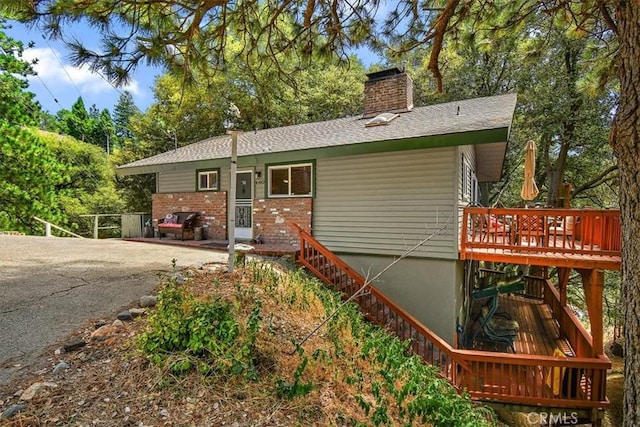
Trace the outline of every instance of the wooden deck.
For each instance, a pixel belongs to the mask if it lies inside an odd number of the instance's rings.
[[[620,270],[621,266],[621,256],[593,255],[589,254],[521,251],[513,248],[468,248],[459,254],[461,259],[472,260],[478,260],[494,262],[505,262],[514,264],[544,266],[597,269],[610,270]]]
[[[521,329],[516,344],[516,354],[484,350],[455,348],[441,338],[374,287],[370,286],[367,295],[355,296],[355,292],[365,283],[365,279],[309,234],[298,227],[300,238],[300,248],[298,261],[327,284],[342,292],[345,299],[353,296],[368,319],[400,337],[403,341],[410,340],[412,350],[461,392],[466,391],[472,399],[504,404],[526,405],[535,408],[558,408],[583,409],[592,414],[609,405],[606,396],[606,374],[611,365],[606,356],[593,356],[593,343],[588,333],[562,301],[561,295],[548,280],[531,276],[525,278],[525,296],[501,296],[499,308],[510,313],[520,324]],[[564,348],[569,342],[576,357],[557,357],[552,354],[556,347]]]
[[[506,313],[519,324],[519,331],[518,336],[514,343],[517,354],[552,356],[556,348],[560,348],[566,356],[574,356],[575,354],[567,340],[560,338],[560,334],[558,321],[553,317],[553,313],[550,307],[542,301],[518,295],[499,296],[498,312]],[[473,350],[506,352],[508,350],[504,344],[497,345],[480,339],[473,342]],[[474,314],[486,300],[477,300],[474,309]],[[470,327],[470,331],[475,331],[475,327]]]
[[[499,209],[470,207],[464,209],[460,247],[460,259],[489,261],[531,265],[575,268],[619,270],[621,266],[621,232],[619,210],[567,209]],[[532,218],[536,219],[535,226],[530,224]]]

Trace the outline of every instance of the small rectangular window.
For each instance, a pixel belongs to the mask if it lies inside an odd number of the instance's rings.
[[[462,199],[468,201],[472,201],[473,197],[473,181],[475,177],[475,174],[471,165],[467,158],[462,154],[461,161],[461,195]]]
[[[217,170],[213,171],[198,171],[198,191],[215,191],[219,189],[219,179],[218,181],[219,171]]]
[[[286,165],[272,166],[268,167],[268,177],[269,181],[268,186],[269,191],[268,193],[270,197],[312,196],[312,164],[297,164],[295,165]]]

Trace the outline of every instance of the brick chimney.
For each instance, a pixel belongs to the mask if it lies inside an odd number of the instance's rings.
[[[363,118],[370,118],[384,112],[401,113],[411,111],[413,107],[413,83],[410,77],[403,71],[398,68],[389,69],[367,74],[368,79],[365,83],[364,96],[364,105]]]

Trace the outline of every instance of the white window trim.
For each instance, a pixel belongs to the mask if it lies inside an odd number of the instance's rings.
[[[306,197],[313,197],[314,180],[314,176],[313,163],[309,162],[307,163],[290,164],[278,165],[269,165],[266,172],[267,174],[267,193],[269,198],[283,198]],[[311,172],[310,193],[306,194],[294,195],[291,194],[291,168],[298,167],[305,167],[308,166],[311,168]],[[285,169],[289,171],[288,188],[288,194],[271,194],[271,182],[272,178],[271,171],[274,170],[283,170]]]
[[[475,172],[472,167],[470,161],[465,157],[467,156],[462,155],[461,164],[461,194],[462,200],[467,201],[473,201],[474,195],[474,188]]]
[[[218,170],[204,170],[198,172],[197,182],[198,184],[198,191],[218,191],[219,189],[220,175]],[[209,176],[211,174],[215,174],[216,176],[216,183],[215,187],[211,187],[203,188],[201,186],[201,175],[205,175]],[[209,182],[209,178],[207,181]]]

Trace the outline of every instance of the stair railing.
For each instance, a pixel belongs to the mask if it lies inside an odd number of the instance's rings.
[[[461,389],[464,385],[465,373],[469,373],[469,365],[457,355],[455,349],[401,307],[392,301],[373,286],[368,285],[368,289],[360,295],[354,298],[369,321],[381,326],[387,331],[396,335],[403,340],[410,340],[410,348],[427,363],[437,368],[440,375],[448,380],[454,387]],[[300,250],[298,261],[324,282],[342,292],[344,299],[349,298],[365,284],[365,278],[349,266],[342,260],[300,227],[296,225],[300,240]]]
[[[84,238],[84,237],[74,233],[47,221],[34,216],[33,218],[37,221],[43,223],[45,227],[45,237],[52,237],[51,230],[53,228],[70,235],[77,238]]]

